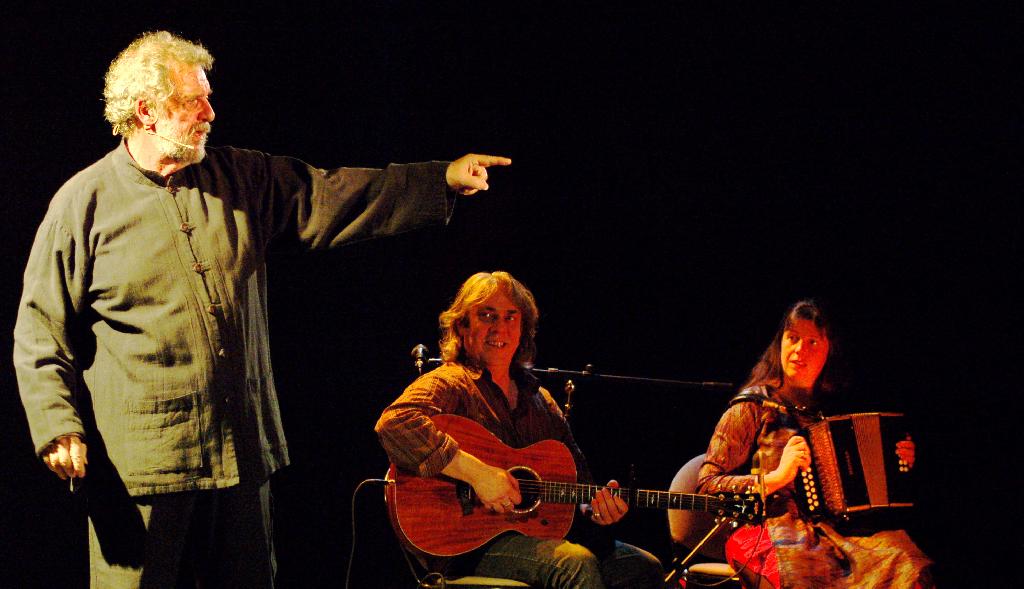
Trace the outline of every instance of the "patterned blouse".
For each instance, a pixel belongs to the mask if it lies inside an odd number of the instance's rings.
[[[905,531],[882,531],[866,536],[843,536],[830,522],[810,520],[798,506],[792,482],[766,498],[765,530],[777,557],[781,587],[815,588],[820,587],[930,587],[931,583],[928,568],[931,562],[912,541]],[[752,456],[760,449],[762,473],[772,472],[779,465],[783,450],[789,438],[802,432],[813,418],[797,414],[785,414],[754,402],[739,402],[728,408],[715,429],[699,474],[698,492],[711,493],[726,489],[744,489],[755,484],[755,477],[749,474]],[[779,402],[784,401],[766,387],[754,387],[743,392],[765,394]],[[748,562],[733,560],[734,567],[744,566],[757,571],[756,556]]]

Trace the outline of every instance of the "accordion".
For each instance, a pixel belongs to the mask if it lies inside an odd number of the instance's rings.
[[[895,453],[896,443],[906,438],[907,431],[903,426],[903,413],[876,413],[840,415],[826,418],[807,427],[807,439],[811,448],[812,466],[810,470],[802,470],[795,480],[798,504],[811,516],[848,518],[852,514],[881,508],[908,507],[913,506],[910,469]]]

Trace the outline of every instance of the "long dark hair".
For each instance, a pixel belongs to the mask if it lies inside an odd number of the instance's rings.
[[[815,384],[814,393],[822,393],[830,395],[845,387],[846,383],[842,358],[840,339],[822,304],[814,299],[803,299],[795,303],[787,309],[771,342],[764,351],[759,360],[752,369],[743,389],[754,386],[761,385],[776,389],[783,385],[783,373],[781,357],[781,344],[784,332],[801,319],[811,321],[827,339],[829,344],[828,354],[824,367]]]

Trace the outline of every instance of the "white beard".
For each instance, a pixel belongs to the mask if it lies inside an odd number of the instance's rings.
[[[195,127],[177,135],[172,134],[164,137],[156,136],[163,141],[158,141],[158,149],[161,156],[181,164],[193,164],[201,162],[206,156],[205,147],[211,127],[208,123],[204,123],[206,133],[197,145],[193,148],[190,144]]]

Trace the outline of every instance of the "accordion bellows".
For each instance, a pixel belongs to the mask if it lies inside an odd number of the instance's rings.
[[[812,469],[802,472],[796,477],[797,499],[803,509],[812,516],[845,516],[874,509],[913,506],[910,470],[898,457],[895,452],[897,442],[907,437],[903,414],[874,412],[833,416],[808,426],[807,437],[812,452]]]

